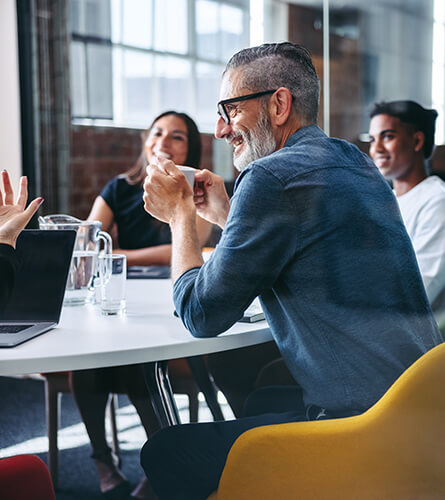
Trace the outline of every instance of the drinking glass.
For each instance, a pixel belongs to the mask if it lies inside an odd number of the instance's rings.
[[[103,315],[116,315],[124,312],[126,305],[126,275],[127,273],[126,256],[121,254],[103,254],[99,256],[99,272],[101,292],[100,308]]]

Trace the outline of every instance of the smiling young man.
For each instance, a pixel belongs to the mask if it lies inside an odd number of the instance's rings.
[[[415,256],[391,191],[369,158],[346,141],[328,138],[316,125],[320,84],[307,49],[287,42],[245,49],[231,57],[223,75],[215,136],[224,139],[234,147],[234,163],[241,172],[230,201],[221,178],[205,170],[195,175],[201,186],[194,194],[181,173],[171,161],[159,159],[160,166],[149,165],[144,197],[146,211],[171,225],[172,234],[172,272],[175,307],[185,325],[195,337],[211,337],[223,332],[241,318],[246,307],[259,294],[274,340],[299,387],[271,388],[252,394],[246,416],[232,421],[180,425],[160,431],[144,445],[140,460],[159,499],[204,499],[216,488],[230,448],[240,433],[260,425],[356,415],[370,408],[409,365],[441,340],[416,267]],[[196,235],[195,212],[223,228],[221,239],[207,263],[203,263]],[[406,276],[412,286],[405,287]]]
[[[437,176],[427,176],[425,161],[431,155],[434,144],[435,121],[438,113],[434,110],[428,110],[412,101],[375,102],[370,112],[370,154],[383,176],[392,183],[406,228],[413,244],[426,292],[439,325],[445,328],[445,183]]]

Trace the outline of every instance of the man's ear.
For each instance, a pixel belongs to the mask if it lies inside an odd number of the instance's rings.
[[[280,87],[272,96],[269,103],[270,116],[272,123],[276,126],[280,126],[284,125],[287,121],[291,113],[292,109],[292,96],[289,90],[284,87]]]
[[[414,142],[414,150],[419,153],[422,149],[424,145],[425,141],[425,136],[423,132],[421,131],[417,131],[413,134]]]

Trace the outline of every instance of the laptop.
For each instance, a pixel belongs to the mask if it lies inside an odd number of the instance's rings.
[[[24,230],[17,239],[16,250],[19,263],[13,289],[9,300],[4,310],[0,312],[0,347],[13,347],[29,340],[55,327],[59,322],[65,290],[76,234],[74,230]]]

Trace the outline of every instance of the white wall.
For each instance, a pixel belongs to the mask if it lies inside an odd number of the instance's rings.
[[[0,170],[7,169],[10,174],[15,186],[22,171],[21,148],[20,110],[18,62],[16,6],[16,0],[0,0],[0,65],[2,76],[0,80]]]

